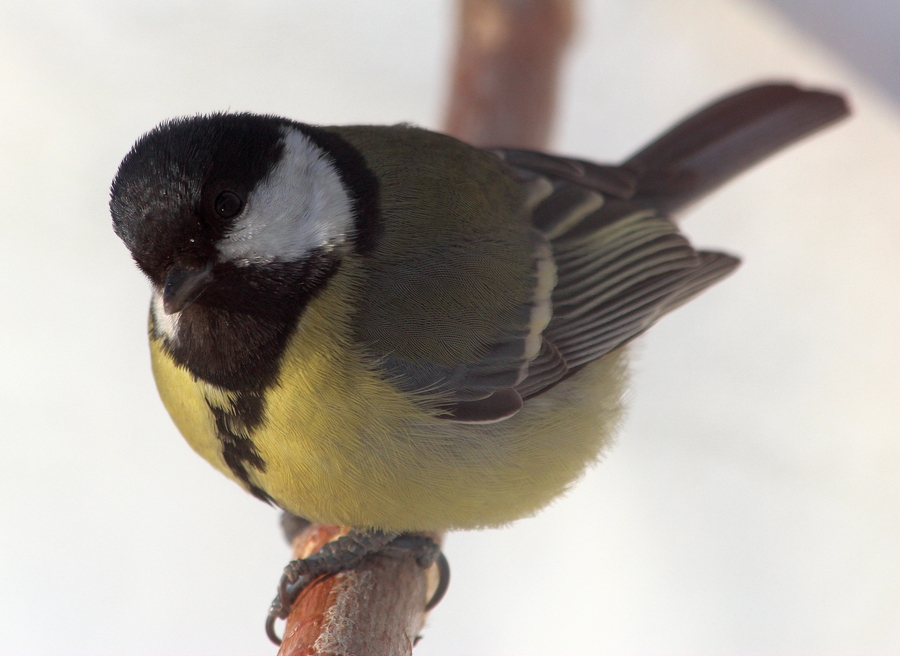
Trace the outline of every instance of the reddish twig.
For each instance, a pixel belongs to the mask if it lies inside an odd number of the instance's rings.
[[[438,577],[435,567],[425,572],[411,558],[395,558],[384,556],[372,556],[358,569],[319,579],[306,588],[296,601],[288,618],[279,656],[345,656],[352,655],[383,656],[409,655],[425,620],[425,604],[437,587]],[[293,543],[293,558],[304,558],[314,553],[328,542],[346,533],[350,527],[312,525],[295,537]]]
[[[545,148],[548,142],[554,112],[559,67],[574,25],[574,0],[461,0],[460,29],[453,82],[445,128],[447,133],[479,146],[513,146],[525,148]]]

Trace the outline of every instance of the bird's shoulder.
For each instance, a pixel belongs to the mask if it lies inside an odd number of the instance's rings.
[[[520,183],[499,156],[445,135],[409,126],[352,126],[332,129],[360,153],[378,180],[380,231],[376,247],[365,255],[364,277],[357,282],[358,296],[354,323],[357,340],[372,354],[389,377],[405,390],[446,395],[452,403],[486,398],[499,388],[512,387],[520,378],[528,360],[536,355],[533,345],[550,316],[537,297],[539,286],[547,303],[551,286],[549,264],[549,247],[531,225]]]

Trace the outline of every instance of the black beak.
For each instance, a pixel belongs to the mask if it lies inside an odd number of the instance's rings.
[[[195,301],[212,280],[212,268],[210,264],[202,268],[174,265],[168,274],[163,292],[163,306],[166,314],[178,313],[191,303]]]

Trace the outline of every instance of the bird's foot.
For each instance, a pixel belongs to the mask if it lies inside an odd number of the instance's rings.
[[[271,605],[266,622],[266,633],[270,640],[278,646],[282,642],[275,632],[276,619],[286,619],[294,602],[305,588],[317,578],[357,568],[367,556],[378,554],[396,558],[412,557],[425,570],[437,562],[439,571],[439,584],[424,610],[429,611],[439,603],[449,586],[449,565],[438,544],[429,536],[417,533],[400,534],[392,532],[352,530],[350,532],[326,544],[317,552],[303,559],[293,560],[286,566],[278,588],[278,593]]]

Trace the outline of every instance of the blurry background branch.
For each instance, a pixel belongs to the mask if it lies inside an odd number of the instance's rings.
[[[539,149],[547,146],[554,115],[560,64],[574,25],[574,0],[461,0],[460,5],[460,28],[448,111],[445,126],[446,133],[478,146],[510,146]]]
[[[530,148],[546,148],[553,120],[560,63],[573,28],[573,0],[464,0],[460,1],[457,48],[445,132],[478,146],[502,145]],[[296,601],[287,620],[279,656],[336,655],[401,656],[410,654],[425,621],[424,605],[437,585],[436,568],[423,572],[413,560],[373,556],[359,569],[318,580],[308,587]],[[350,527],[310,525],[293,538],[293,558],[302,558],[316,552],[326,543],[345,533]]]

